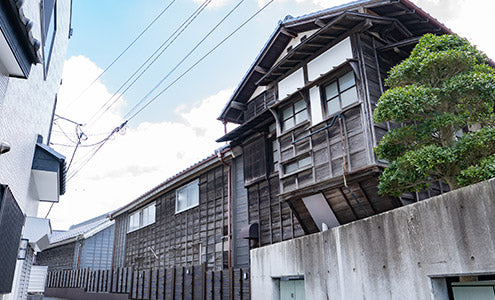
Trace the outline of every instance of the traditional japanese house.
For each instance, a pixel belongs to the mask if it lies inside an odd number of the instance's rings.
[[[219,270],[230,267],[245,267],[249,265],[249,241],[244,238],[242,230],[248,227],[247,210],[247,194],[244,185],[244,174],[242,170],[242,157],[238,157],[229,149],[223,149],[168,179],[127,205],[113,212],[111,216],[116,222],[116,234],[114,258],[114,267],[134,267],[134,269],[165,268],[205,264],[208,270]]]
[[[426,33],[446,34],[451,32],[435,19],[407,0],[367,0],[358,1],[295,18],[288,16],[280,23],[234,92],[219,118],[222,122],[241,124],[236,128],[222,137],[217,142],[229,141],[232,148],[242,153],[244,166],[244,184],[248,191],[248,220],[250,224],[259,224],[259,245],[268,244],[305,233],[312,233],[382,212],[441,193],[447,187],[437,182],[427,191],[404,195],[400,199],[378,195],[377,178],[387,164],[375,156],[373,149],[388,130],[398,124],[375,124],[372,115],[378,99],[385,89],[383,79],[390,68],[408,56],[420,37]],[[290,227],[289,233],[280,229],[289,223],[301,225],[303,231],[298,231],[299,225]],[[288,205],[295,214],[297,221],[283,213]]]

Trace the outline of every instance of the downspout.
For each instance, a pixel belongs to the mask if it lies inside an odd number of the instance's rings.
[[[223,164],[223,165],[227,167],[228,173],[227,199],[228,201],[227,207],[228,213],[228,266],[229,271],[231,268],[231,235],[232,237],[231,230],[231,166],[226,162],[225,161],[223,156],[225,152],[219,151],[218,156]]]
[[[80,236],[79,235],[76,239],[76,244],[79,244],[77,261],[76,265],[76,269],[79,269],[81,253],[82,243],[80,242],[79,241]]]

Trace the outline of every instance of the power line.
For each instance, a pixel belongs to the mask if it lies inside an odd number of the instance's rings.
[[[70,107],[73,103],[79,99],[93,84],[109,69],[132,47],[143,35],[169,8],[176,0],[172,0],[152,21],[121,53],[95,78],[83,91],[66,106],[66,108]]]
[[[137,108],[140,105],[150,96],[152,92],[162,84],[179,66],[183,64],[186,59],[209,37],[235,10],[245,1],[241,0],[209,31],[189,52],[185,55],[179,63],[177,63],[171,71],[169,71],[167,75],[158,82],[153,89],[142,98],[124,117],[128,116],[132,113],[133,109]]]
[[[131,120],[147,107],[172,86],[212,53],[225,42],[242,28],[254,18],[271,4],[275,0],[271,0],[253,14],[226,37],[198,60],[170,84],[159,92],[156,96],[151,99],[141,108],[133,114],[123,123],[119,126],[115,128],[103,142],[92,152],[88,156],[81,164],[78,169],[68,176],[67,182],[68,181],[76,176],[81,169],[90,161],[109,139],[117,132],[125,128],[128,122]],[[151,92],[157,88],[155,87]],[[135,108],[133,107],[131,111]]]
[[[152,103],[160,96],[171,87],[178,81],[188,73],[196,66],[212,53],[226,41],[236,33],[261,12],[275,0],[271,0],[247,19],[226,37],[214,47],[198,60],[178,77],[151,99],[142,107],[128,118],[127,121],[131,120]],[[149,92],[153,92],[156,87],[155,88]],[[134,106],[131,111],[135,109]],[[169,74],[165,75],[169,77]]]
[[[138,67],[138,68],[117,90],[96,112],[90,119],[88,123],[93,124],[115,104],[136,82],[151,66],[173,43],[210,3],[213,0],[205,0],[170,36]],[[123,92],[118,95],[119,93],[124,87],[139,71],[141,73],[127,86]],[[153,59],[147,66],[145,65],[152,59]],[[155,57],[155,56],[159,51],[160,53]],[[110,103],[110,102],[114,97],[115,99]],[[100,113],[103,108],[104,111]],[[104,107],[107,106],[105,110]],[[143,67],[145,67],[143,71]]]

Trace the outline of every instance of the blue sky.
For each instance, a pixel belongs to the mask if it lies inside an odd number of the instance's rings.
[[[223,144],[216,144],[214,140],[223,135],[223,126],[216,120],[226,102],[277,25],[278,21],[287,15],[298,16],[347,2],[343,0],[276,0],[264,11],[133,120],[125,131],[112,137],[89,162],[84,162],[94,148],[78,147],[69,175],[80,168],[80,172],[68,181],[66,193],[50,212],[53,228],[61,229],[123,206],[159,183],[212,153]],[[63,76],[63,83],[59,91],[57,113],[84,124],[134,71],[204,0],[178,0],[129,51],[82,96],[73,101],[101,72],[172,0],[119,1],[115,0],[73,0],[72,26],[75,32],[70,40]],[[238,1],[230,0],[213,0],[208,7],[134,86],[94,125],[81,128],[89,137],[85,144],[90,144],[100,140],[110,131],[125,120],[125,113],[147,93]],[[495,45],[490,28],[486,24],[495,8],[495,0],[412,0],[418,5],[459,34],[469,39],[492,58],[495,58]],[[244,0],[239,8],[166,82],[164,87],[256,11],[266,0]],[[56,119],[52,139],[55,149],[70,158],[74,152],[74,145],[67,137],[77,140],[73,124]],[[50,206],[40,203],[39,215],[44,217]]]
[[[295,16],[322,8],[309,2],[298,4],[289,1],[281,3],[277,2],[273,3],[263,12],[166,93],[148,109],[141,114],[131,126],[135,126],[142,121],[156,121],[176,118],[173,112],[178,104],[189,104],[217,91],[237,85],[255,57],[277,25],[278,20],[290,14]],[[140,1],[125,1],[107,0],[103,1],[89,0],[79,1],[75,0],[73,6],[73,22],[74,34],[69,44],[68,57],[82,55],[88,57],[100,67],[105,68],[171,1],[144,0]],[[176,0],[169,9],[113,67],[102,77],[102,81],[111,91],[115,91],[127,78],[175,29],[182,21],[201,4],[192,1]],[[125,96],[130,107],[142,98],[185,54],[197,42],[238,2],[233,0],[220,7],[214,7],[215,0],[210,5],[172,45]],[[166,82],[170,82],[184,70],[205,53],[259,8],[255,1],[245,0],[237,10],[196,51]]]

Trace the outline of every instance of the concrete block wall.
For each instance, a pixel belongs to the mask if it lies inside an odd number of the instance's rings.
[[[448,299],[444,278],[450,276],[461,276],[495,274],[495,179],[490,180],[391,211],[322,232],[260,248],[251,251],[251,282],[252,299],[279,299],[277,279],[281,277],[303,275],[305,280],[306,299]]]

